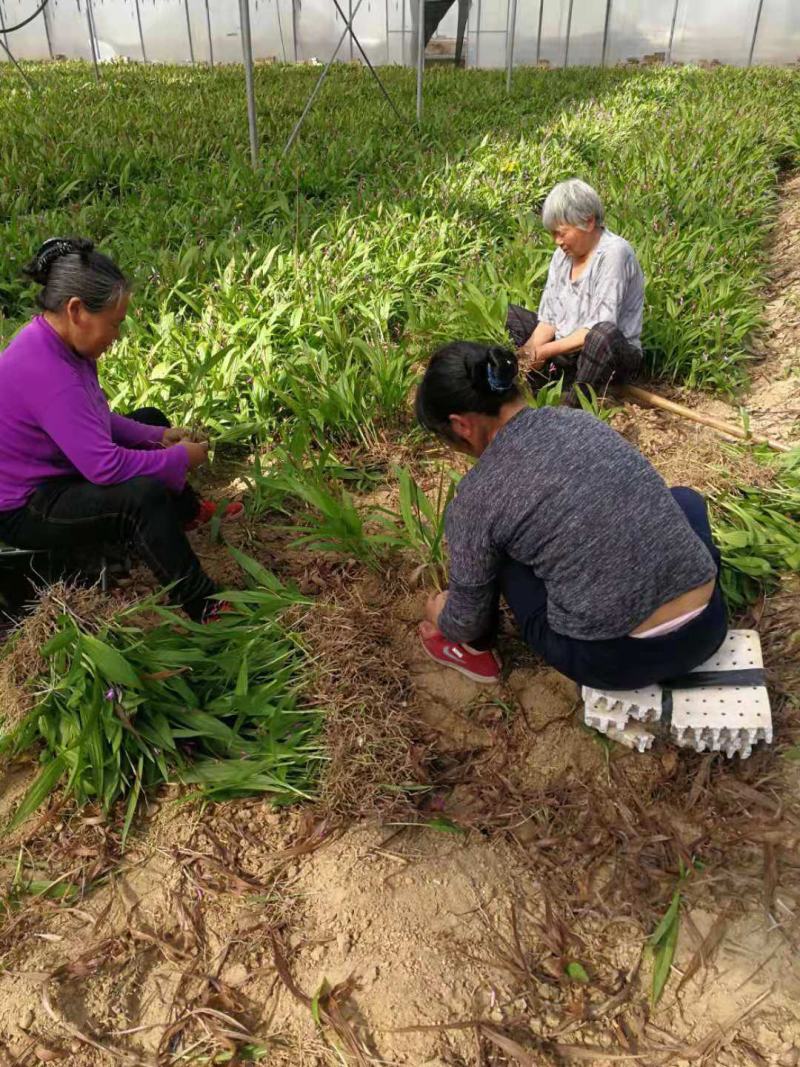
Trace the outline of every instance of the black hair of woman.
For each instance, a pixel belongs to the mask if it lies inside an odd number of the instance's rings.
[[[131,286],[124,274],[108,256],[96,250],[90,240],[77,237],[47,239],[39,248],[23,272],[42,288],[36,299],[44,311],[58,312],[74,297],[78,298],[89,312],[98,312],[119,302],[123,295],[130,291]]]
[[[451,415],[470,413],[497,416],[504,406],[522,397],[517,383],[518,363],[514,352],[506,348],[465,341],[456,341],[443,346],[434,353],[417,390],[415,406],[417,418],[422,427],[451,441],[455,440],[451,424]]]

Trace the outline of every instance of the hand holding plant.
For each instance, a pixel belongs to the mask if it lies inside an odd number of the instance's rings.
[[[160,442],[166,447],[194,440],[193,432],[189,428],[183,427],[169,427],[165,429]]]
[[[442,591],[428,596],[425,608],[425,620],[435,628],[438,628],[438,621],[447,601],[447,591]]]
[[[546,357],[540,356],[538,348],[530,340],[517,349],[516,353],[522,373],[526,372],[536,370],[544,364]]]
[[[207,462],[208,458],[209,445],[208,442],[196,442],[184,440],[180,442],[186,450],[189,457],[189,465],[191,469],[195,469]]]

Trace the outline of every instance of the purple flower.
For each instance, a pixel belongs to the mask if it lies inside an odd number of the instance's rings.
[[[111,686],[105,693],[105,699],[114,702],[119,702],[122,698],[122,691],[115,686]]]

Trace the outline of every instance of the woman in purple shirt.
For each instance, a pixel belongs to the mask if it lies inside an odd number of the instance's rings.
[[[98,381],[97,361],[117,338],[128,307],[131,287],[117,266],[83,239],[51,239],[42,246],[25,272],[43,288],[37,299],[43,311],[18,333],[0,358],[0,541],[22,549],[90,549],[110,544],[132,544],[162,583],[172,585],[172,596],[194,620],[207,620],[219,611],[215,586],[201,568],[184,531],[208,517],[209,504],[200,501],[186,482],[187,472],[206,461],[209,445],[191,441],[187,430],[169,427],[162,415],[152,409],[133,418],[112,414]]]

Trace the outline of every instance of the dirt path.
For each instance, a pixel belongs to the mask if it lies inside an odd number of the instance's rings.
[[[767,290],[765,311],[766,329],[755,345],[755,353],[760,359],[752,368],[752,383],[744,399],[753,430],[782,443],[793,445],[800,443],[800,250],[797,243],[800,230],[800,174],[785,182],[771,250],[770,284]],[[736,418],[737,412],[725,411],[725,404],[709,400],[702,408],[711,414]]]
[[[784,182],[770,250],[770,278],[765,294],[765,328],[752,344],[754,361],[749,368],[750,385],[741,398],[741,406],[746,410],[749,428],[753,432],[791,447],[800,445],[800,249],[798,243],[800,228],[800,173]],[[739,408],[723,400],[709,396],[698,396],[677,388],[674,398],[702,413],[742,426],[742,414]]]
[[[340,1063],[448,1067],[616,1063],[615,1055],[650,1064],[793,1067],[800,1063],[798,938],[800,817],[798,768],[761,751],[742,765],[659,747],[642,757],[613,748],[579,725],[576,687],[510,642],[502,649],[514,665],[500,689],[488,691],[430,664],[414,636],[421,598],[348,573],[311,576],[323,589],[329,655],[342,658],[332,683],[347,691],[349,713],[329,725],[340,783],[328,790],[324,809],[274,812],[256,800],[207,808],[179,804],[170,792],[155,806],[119,865],[109,828],[78,816],[48,825],[48,850],[29,844],[45,875],[68,870],[74,882],[91,863],[116,873],[76,907],[13,907],[0,938],[0,1067],[56,1062],[72,1067],[238,1061],[201,1059],[212,1051],[266,1048],[264,1061],[275,1067],[318,1067]],[[748,401],[754,428],[789,441],[800,418],[797,349],[800,328],[800,176],[787,183],[776,233],[766,333]],[[705,486],[729,460],[716,434],[661,413],[628,407],[616,421],[671,481]],[[676,888],[679,864],[700,856],[714,876],[687,881],[674,972],[661,1006],[649,1006],[650,962],[641,963],[642,947]],[[795,688],[800,672],[792,631],[800,628],[800,595],[794,582],[764,605],[761,627],[777,693]],[[776,724],[779,741],[797,734],[797,706],[782,699]],[[0,785],[0,815],[18,797],[24,781],[17,772]],[[336,811],[369,807],[382,791],[384,817],[336,818]],[[390,798],[414,781],[423,785],[413,811]],[[212,546],[202,542],[202,555],[212,568],[224,566]],[[272,564],[273,545],[247,544]],[[702,400],[704,410],[731,414],[716,402]]]

